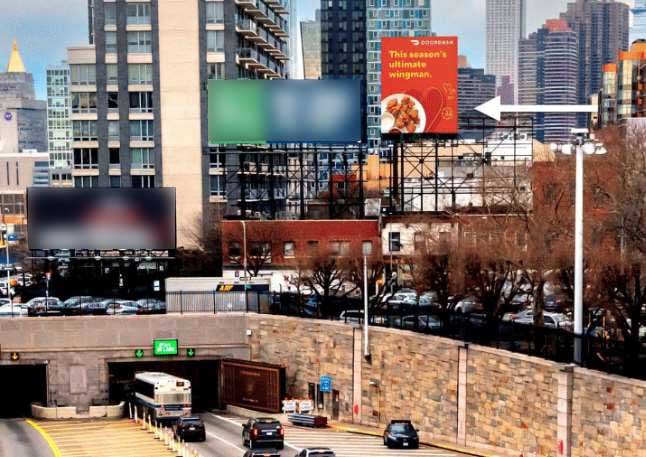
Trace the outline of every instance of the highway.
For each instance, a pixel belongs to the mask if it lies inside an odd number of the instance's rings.
[[[331,429],[317,429],[287,426],[285,434],[285,449],[281,452],[281,456],[294,457],[302,448],[314,446],[328,447],[335,451],[337,457],[400,457],[404,456],[427,457],[457,457],[462,455],[455,452],[435,448],[423,447],[417,450],[390,450],[385,447],[379,437],[368,436],[338,431]],[[241,457],[247,449],[242,444],[241,435],[242,425],[245,419],[223,414],[205,413],[201,415],[205,425],[208,439],[203,443],[191,443],[194,448],[199,451],[202,457]]]
[[[45,441],[36,430],[28,425],[23,419],[0,419],[0,457],[51,457],[52,453],[49,447]]]

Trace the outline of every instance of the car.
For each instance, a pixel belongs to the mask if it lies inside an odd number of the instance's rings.
[[[468,314],[482,310],[482,305],[478,302],[476,298],[472,297],[467,297],[458,301],[455,306],[454,311],[460,314]]]
[[[410,420],[392,420],[383,433],[383,444],[389,448],[397,447],[400,448],[408,448],[415,449],[419,447],[419,439],[417,431],[413,426]]]
[[[62,315],[63,303],[58,297],[35,297],[27,302],[26,304],[29,316],[57,316]]]
[[[544,327],[549,328],[560,328],[566,330],[571,330],[572,326],[572,322],[565,314],[548,312],[544,312],[543,315]],[[517,317],[511,319],[512,322],[523,325],[534,325],[533,310],[529,309],[518,313]]]
[[[107,315],[107,308],[106,299],[99,297],[92,297],[92,299],[86,302],[82,303],[82,313],[85,315]]]
[[[106,300],[101,304],[106,304],[107,308],[107,315],[132,315],[136,314],[138,310],[138,306],[136,302],[129,300],[120,300],[122,299],[115,300],[109,299],[111,300]]]
[[[271,449],[263,449],[261,450],[247,450],[244,455],[243,457],[280,457],[281,455],[280,451],[279,450]]]
[[[297,453],[294,457],[336,457],[336,455],[330,448],[322,447],[309,447],[311,448],[306,448]]]
[[[440,329],[442,325],[441,322],[432,316],[426,315],[417,316],[413,315],[406,316],[392,318],[392,327],[406,329],[415,329],[426,330],[424,329],[435,330]]]
[[[25,316],[28,314],[28,310],[26,304],[18,303],[12,303],[7,299],[0,299],[0,317],[15,316],[13,317],[21,316]]]
[[[166,314],[167,309],[165,302],[157,299],[140,299],[136,301],[138,308],[136,314]]]
[[[552,312],[560,312],[568,308],[571,304],[569,299],[566,295],[560,294],[552,294],[544,297],[544,310]]]
[[[67,316],[74,315],[79,315],[83,314],[84,304],[89,302],[93,300],[93,297],[89,296],[75,296],[67,299],[63,303],[62,313]]]
[[[249,419],[243,426],[242,435],[243,445],[253,449],[258,447],[258,445],[268,445],[273,448],[283,449],[284,445],[284,429],[278,420],[266,417]]]
[[[173,428],[176,439],[186,441],[206,441],[206,435],[205,426],[201,418],[196,416],[189,416],[187,417],[180,417],[174,425]]]

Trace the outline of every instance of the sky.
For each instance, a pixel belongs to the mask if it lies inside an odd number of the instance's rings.
[[[66,48],[72,45],[87,44],[87,0],[0,0],[2,11],[0,15],[0,70],[5,67],[10,53],[12,40],[17,37],[26,68],[35,76],[37,96],[43,100],[46,94],[45,79],[46,65],[59,63],[66,55]],[[460,39],[460,52],[468,56],[473,67],[484,67],[485,55],[485,0],[432,0],[432,30],[438,34],[457,34]],[[568,0],[527,0],[528,5],[527,28],[528,33],[537,29],[546,19],[557,17],[559,13],[564,10]],[[320,6],[320,0],[298,0],[298,15],[300,20],[313,19],[315,9]]]

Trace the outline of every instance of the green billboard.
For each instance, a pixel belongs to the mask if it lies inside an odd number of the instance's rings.
[[[155,339],[153,342],[153,356],[171,356],[178,355],[178,347],[179,347],[177,339]]]

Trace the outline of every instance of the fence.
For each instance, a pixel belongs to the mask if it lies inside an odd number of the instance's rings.
[[[246,291],[223,292],[213,291],[180,291],[166,292],[167,313],[207,313],[230,312],[269,312],[271,298],[269,293],[248,290]]]

